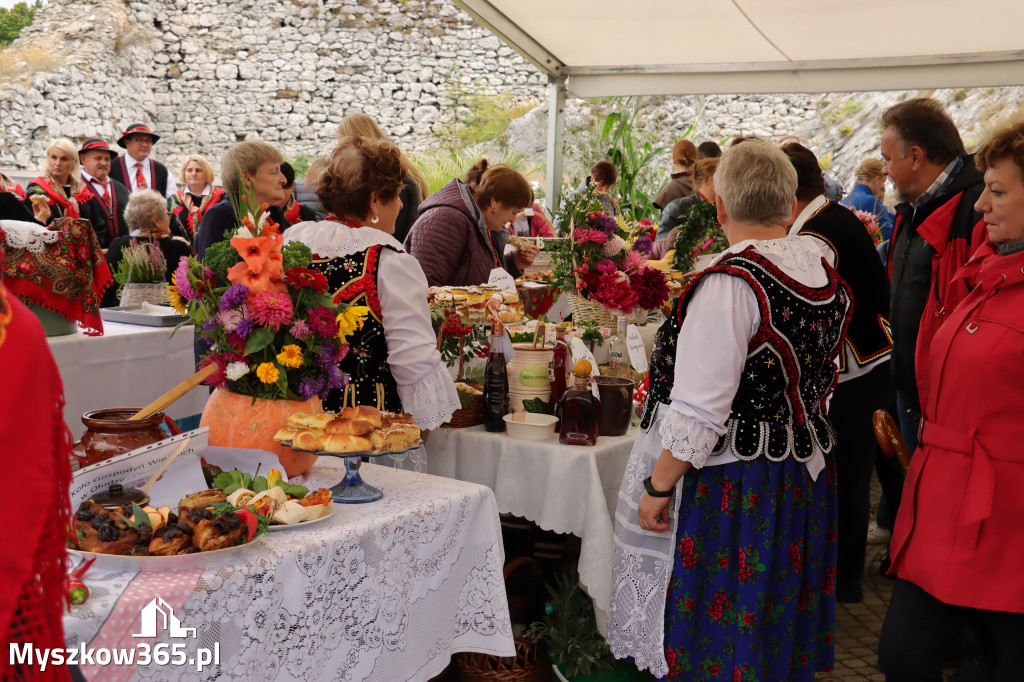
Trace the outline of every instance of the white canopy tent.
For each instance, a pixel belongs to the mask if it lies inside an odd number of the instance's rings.
[[[579,97],[810,92],[1018,85],[1024,84],[1024,2],[1018,0],[860,0],[699,0],[454,0],[547,75],[551,84],[547,163],[548,196],[553,199],[561,192],[563,108],[567,92]]]

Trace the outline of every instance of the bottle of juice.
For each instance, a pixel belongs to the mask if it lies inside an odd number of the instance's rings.
[[[575,384],[566,390],[559,403],[559,412],[561,419],[559,438],[561,444],[590,446],[596,444],[598,435],[598,418],[600,411],[600,401],[593,393],[590,386],[590,373],[592,369],[590,362],[586,360],[578,360],[573,369]]]
[[[507,368],[502,348],[503,338],[503,326],[497,322],[492,322],[490,340],[490,352],[485,368],[483,393],[485,430],[493,432],[501,432],[507,430],[503,418],[509,408],[509,396]]]
[[[569,360],[569,353],[565,341],[565,328],[559,325],[556,329],[556,340],[552,359],[549,365],[549,374],[550,390],[548,403],[552,413],[557,414],[557,409],[558,402],[567,388],[567,379]]]
[[[609,358],[610,368],[609,375],[618,377],[629,378],[630,373],[629,369],[630,365],[627,342],[626,321],[625,315],[617,317],[617,329],[616,333],[609,341]]]

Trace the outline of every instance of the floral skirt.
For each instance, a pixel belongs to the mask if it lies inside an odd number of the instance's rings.
[[[804,465],[790,458],[778,463],[762,458],[689,471],[683,479],[675,560],[666,603],[665,646],[670,680],[714,680],[763,682],[813,680],[815,672],[832,669],[835,623],[836,507],[835,469],[832,455],[826,455],[826,467],[813,482]]]

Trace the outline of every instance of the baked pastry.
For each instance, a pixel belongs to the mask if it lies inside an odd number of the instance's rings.
[[[292,444],[295,448],[314,452],[323,450],[323,444],[326,434],[322,431],[318,429],[300,429],[293,435]]]
[[[202,520],[197,524],[193,538],[193,546],[200,551],[212,551],[232,547],[241,543],[243,528],[243,522],[238,514],[228,512],[212,520]]]
[[[537,244],[534,239],[523,237],[516,235],[509,236],[509,238],[507,243],[512,245],[516,249],[525,249],[536,246]]]
[[[382,423],[382,415],[381,411],[374,407],[365,405],[358,405],[360,406],[342,408],[339,416],[344,419],[369,421],[373,428],[380,428]]]
[[[277,432],[273,437],[274,441],[279,442],[289,441],[293,440],[294,435],[299,429],[299,427],[288,427],[278,430]]]
[[[149,543],[150,529],[144,525],[141,532],[134,530],[120,517],[90,499],[82,503],[74,517],[74,526],[78,548],[84,551],[106,554],[123,555],[133,554],[136,545]],[[118,511],[127,518],[131,516],[131,511],[123,508]]]
[[[406,441],[404,431],[399,427],[393,426],[387,429],[379,429],[370,434],[370,441],[375,451],[396,451],[404,449]]]
[[[363,419],[348,419],[343,418],[334,420],[327,424],[326,431],[329,434],[344,434],[349,435],[364,436],[373,431],[375,427],[370,421]]]
[[[413,415],[406,413],[398,413],[384,412],[382,415],[382,424],[381,428],[388,428],[396,424],[414,424]]]
[[[367,452],[372,449],[371,441],[359,436],[343,434],[326,435],[323,442],[322,451],[333,453]]]
[[[304,427],[309,428],[324,429],[328,423],[337,416],[331,412],[323,412],[321,413],[295,413],[290,416],[287,423],[289,427]]]
[[[188,495],[179,501],[178,508],[179,515],[183,514],[189,510],[198,507],[212,507],[216,504],[227,502],[227,497],[220,488],[213,488]]]
[[[193,536],[176,525],[168,525],[157,531],[149,542],[148,551],[151,556],[171,556],[194,552]]]
[[[196,507],[191,509],[180,511],[177,524],[176,525],[184,531],[190,534],[194,533],[196,527],[202,520],[211,520],[215,517],[210,509],[203,507]]]

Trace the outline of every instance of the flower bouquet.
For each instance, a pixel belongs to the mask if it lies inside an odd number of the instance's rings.
[[[876,214],[860,210],[856,210],[853,212],[866,228],[873,241],[876,246],[883,240],[883,236],[880,225],[878,223]]]
[[[121,304],[125,306],[139,304],[143,302],[166,305],[168,301],[167,291],[164,281],[167,265],[165,258],[157,243],[132,241],[124,250],[116,271],[111,274],[119,286],[118,293]]]
[[[689,209],[683,222],[678,226],[675,244],[675,256],[672,268],[684,273],[693,270],[697,256],[703,252],[710,253],[721,251],[728,247],[728,243],[717,221],[717,212],[716,205],[710,201],[696,203]]]
[[[216,369],[204,383],[242,395],[272,400],[307,400],[344,387],[347,382],[338,365],[349,349],[345,338],[361,327],[369,311],[368,307],[338,305],[327,292],[326,276],[309,269],[313,255],[306,245],[296,242],[285,244],[278,226],[269,216],[267,204],[255,207],[250,188],[241,183],[243,190],[240,198],[231,197],[236,216],[243,216],[239,227],[221,242],[210,246],[202,263],[194,257],[182,258],[170,286],[172,305],[196,325],[196,335],[210,345],[199,366],[216,365]]]
[[[648,226],[628,224],[623,218],[615,219],[592,206],[596,199],[588,188],[583,200],[573,209],[590,208],[586,213],[570,215],[564,222],[572,228],[569,237],[553,249],[552,256],[555,266],[553,282],[569,296],[575,323],[592,321],[611,326],[611,315],[631,315],[638,309],[652,310],[660,308],[668,299],[668,289],[664,273],[646,264],[652,244]]]

